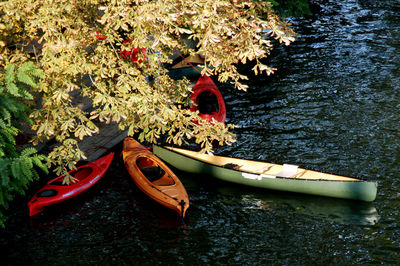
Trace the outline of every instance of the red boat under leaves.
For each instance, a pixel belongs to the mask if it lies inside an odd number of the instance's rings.
[[[60,176],[50,181],[32,197],[28,203],[29,215],[32,216],[44,210],[45,207],[63,202],[77,196],[87,190],[100,180],[100,179],[105,173],[109,167],[114,156],[113,151],[107,155],[85,165],[83,165],[74,170],[72,170],[68,173],[76,179],[75,183],[70,182],[69,185],[63,183],[64,176]]]
[[[130,60],[137,65],[142,63],[143,61],[142,59],[138,59],[140,58],[139,54],[141,54],[141,58],[142,56],[145,61],[146,59],[146,49],[144,48],[132,48],[130,51],[126,50],[125,49],[120,51],[120,55],[126,60]],[[125,40],[122,44],[132,43],[132,40]]]
[[[203,75],[198,80],[193,88],[191,99],[195,104],[189,109],[194,112],[198,110],[199,112],[199,116],[210,121],[214,118],[217,121],[224,123],[226,119],[226,109],[224,100],[222,95],[216,85],[210,77]]]

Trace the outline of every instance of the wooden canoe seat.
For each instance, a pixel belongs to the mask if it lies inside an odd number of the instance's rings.
[[[284,164],[280,173],[274,174],[279,177],[284,177],[288,178],[293,177],[297,174],[298,166],[296,165]]]

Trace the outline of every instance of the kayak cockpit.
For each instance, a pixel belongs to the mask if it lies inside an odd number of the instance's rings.
[[[136,161],[136,163],[138,167],[141,172],[147,179],[147,180],[156,185],[163,186],[174,185],[175,181],[154,161],[147,157],[138,157]]]
[[[204,91],[198,95],[196,99],[197,107],[200,113],[202,114],[206,114],[210,115],[219,112],[218,101],[218,100],[215,94],[208,91]]]
[[[93,171],[93,168],[91,167],[83,167],[81,168],[70,173],[70,174],[73,178],[73,181],[68,184],[63,182],[65,176],[61,176],[55,180],[50,183],[50,185],[59,186],[67,186],[76,184],[76,183],[81,181],[90,176],[90,175]]]

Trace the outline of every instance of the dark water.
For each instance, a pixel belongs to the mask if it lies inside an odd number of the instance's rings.
[[[232,92],[227,88],[221,88],[226,100],[229,122],[239,125],[236,131],[238,140],[235,145],[218,150],[222,154],[281,163],[292,163],[307,168],[380,181],[376,201],[369,203],[274,192],[243,187],[216,181],[204,176],[193,176],[177,171],[188,192],[191,202],[185,226],[181,225],[175,214],[148,200],[132,183],[119,158],[115,159],[111,168],[97,186],[81,197],[29,219],[25,204],[16,204],[11,213],[7,228],[0,233],[0,249],[3,254],[2,260],[11,264],[46,265],[71,265],[182,264],[189,265],[222,264],[245,265],[301,265],[400,264],[400,189],[400,1],[343,0],[316,1],[321,11],[312,18],[292,18],[292,23],[299,34],[297,42],[289,47],[278,49],[270,63],[280,69],[275,76],[252,79],[248,93]]]

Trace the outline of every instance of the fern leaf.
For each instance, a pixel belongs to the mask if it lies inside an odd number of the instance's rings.
[[[32,178],[35,180],[39,180],[40,177],[37,171],[33,168],[31,170],[32,174]]]
[[[6,122],[2,119],[0,117],[0,129],[5,129],[7,126]]]
[[[32,159],[33,163],[38,167],[44,172],[47,174],[48,174],[48,169],[44,163],[41,161],[45,161],[42,159],[41,159],[39,155],[35,155]]]
[[[23,91],[21,94],[22,97],[28,100],[33,100],[34,98],[32,94],[27,91]]]
[[[12,175],[15,179],[20,180],[21,175],[21,171],[20,164],[18,161],[19,160],[14,160],[11,164],[11,171]]]
[[[30,156],[34,154],[36,154],[37,150],[33,147],[27,147],[29,148],[25,148],[21,153],[21,157],[26,157]]]
[[[7,91],[12,95],[16,97],[20,97],[21,95],[19,93],[19,89],[15,83],[8,83],[7,86]]]
[[[8,187],[9,185],[10,180],[8,171],[2,171],[0,175],[1,185],[3,187]]]
[[[15,78],[14,74],[15,70],[15,64],[12,64],[8,65],[5,69],[5,77],[4,77],[6,85],[8,83],[15,83]]]
[[[6,170],[8,167],[11,161],[10,159],[0,159],[0,172],[2,172],[6,171]]]
[[[11,158],[15,158],[18,157],[18,153],[17,153],[15,144],[5,143],[4,145],[4,149],[3,149],[5,152],[7,156],[7,157]]]
[[[9,125],[11,122],[11,114],[7,109],[3,108],[1,108],[0,111],[1,116],[0,119],[8,122]]]
[[[28,61],[24,63],[19,67],[20,72],[21,71],[30,73],[28,72],[32,72],[33,69],[35,69],[35,65],[32,61]]]
[[[9,132],[9,130],[5,129],[1,129],[0,132],[1,137],[2,135],[2,140],[6,143],[12,144],[15,145],[15,140],[14,135]]]
[[[31,73],[34,76],[38,78],[44,78],[45,76],[44,71],[42,69],[36,68],[32,70]]]
[[[20,167],[21,171],[25,177],[25,180],[28,181],[32,181],[32,177],[33,175],[31,171],[32,167],[33,168],[32,162],[29,157],[24,157],[20,159]]]
[[[22,71],[18,71],[17,75],[18,81],[23,83],[34,88],[37,88],[37,85],[34,79],[28,74]]]

